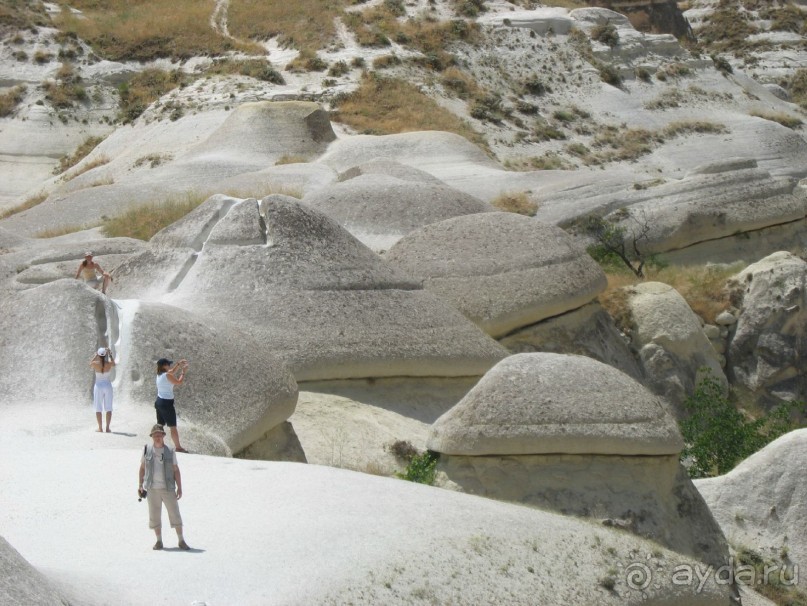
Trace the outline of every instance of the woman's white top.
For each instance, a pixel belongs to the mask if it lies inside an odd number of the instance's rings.
[[[156,377],[157,392],[158,398],[174,400],[174,385],[169,381],[167,372],[160,374]]]
[[[106,372],[95,372],[95,382],[98,383],[105,382],[109,382],[111,376],[112,370],[110,367],[110,370]]]

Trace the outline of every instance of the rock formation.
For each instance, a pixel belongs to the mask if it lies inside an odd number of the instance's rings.
[[[385,256],[385,260],[406,274],[420,280],[424,287],[449,302],[490,335],[499,337],[517,329],[552,316],[556,316],[587,304],[606,287],[605,274],[592,258],[562,230],[530,218],[512,213],[497,212],[462,216],[426,226],[399,241]]]
[[[37,605],[69,606],[72,602],[67,599],[49,580],[26,561],[4,538],[0,536],[0,603],[10,606]]]
[[[672,411],[680,418],[684,413],[682,406],[684,401],[694,390],[699,381],[708,373],[726,387],[728,384],[717,353],[704,332],[700,321],[680,294],[671,286],[656,282],[644,282],[627,288],[627,303],[633,327],[631,334],[632,342],[644,370],[646,385],[672,405]]]
[[[288,363],[298,381],[391,376],[480,376],[507,352],[434,294],[421,289],[414,281],[385,265],[379,258],[328,217],[286,196],[271,196],[261,201],[214,197],[154,239],[154,248],[130,259],[119,272],[112,296],[133,296],[133,285],[170,304],[241,326]],[[155,266],[155,259],[166,261]]]
[[[807,463],[807,429],[801,429],[784,435],[747,459],[723,476],[695,481],[696,486],[716,518],[729,542],[738,549],[750,549],[762,556],[769,565],[786,566],[780,578],[786,585],[797,583],[800,588],[807,589],[807,579],[802,575],[794,575],[794,568],[804,569],[807,562],[807,486],[804,481],[803,472]]]
[[[384,251],[411,232],[424,226],[457,216],[488,212],[493,210],[489,205],[474,197],[443,184],[430,181],[416,181],[380,174],[364,174],[319,190],[305,197],[302,201],[333,218],[355,237],[373,250]]]
[[[739,386],[763,407],[768,407],[782,400],[806,400],[807,394],[804,384],[804,369],[799,362],[807,353],[807,337],[804,332],[807,321],[807,265],[803,259],[786,252],[777,252],[749,266],[731,279],[728,284],[734,306],[738,309],[736,323],[730,330],[727,357],[727,371],[733,383]]]
[[[617,370],[586,357],[537,353],[513,355],[499,363],[452,409],[434,423],[427,444],[430,449],[442,454],[438,466],[443,486],[464,492],[556,510],[567,515],[594,517],[655,540],[675,550],[716,565],[724,564],[729,553],[719,528],[677,459],[683,444],[674,421],[656,396]]]

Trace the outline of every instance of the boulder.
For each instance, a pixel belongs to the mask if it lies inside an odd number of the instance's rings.
[[[133,284],[153,294],[155,299],[239,326],[286,361],[298,380],[394,376],[478,376],[506,355],[506,351],[444,302],[389,266],[328,217],[290,197],[274,195],[260,202],[215,197],[154,238],[152,250],[128,260],[114,288],[125,288],[126,296],[135,296]],[[166,259],[166,268],[154,261]]]
[[[160,303],[132,302],[126,309],[121,327],[123,338],[117,350],[121,360],[117,371],[124,379],[115,383],[121,397],[139,405],[152,406],[155,398],[156,361],[163,356],[173,360],[188,358],[190,365],[187,382],[176,388],[176,409],[182,422],[186,421],[223,442],[230,453],[239,453],[288,419],[294,411],[297,398],[297,387],[294,379],[283,363],[270,352],[270,348],[236,326]]]
[[[800,588],[807,589],[807,578],[794,573],[794,567],[804,570],[807,565],[807,485],[804,481],[804,470],[807,465],[807,429],[801,429],[782,436],[741,463],[730,472],[722,476],[694,481],[695,485],[705,500],[729,541],[736,547],[749,549],[759,554],[767,562],[780,567],[787,565],[781,578],[787,584],[797,583]]]
[[[806,400],[805,371],[800,362],[807,356],[807,335],[804,328],[807,323],[807,295],[805,288],[807,265],[804,260],[787,252],[777,252],[751,265],[729,280],[727,287],[730,291],[732,303],[738,308],[737,321],[730,329],[727,357],[727,371],[733,383],[742,386],[762,407],[769,407],[783,400]]]
[[[39,605],[68,606],[72,603],[42,574],[37,570],[12,546],[2,537],[0,537],[0,603],[9,606]]]
[[[73,405],[83,404],[92,398],[93,376],[88,364],[96,348],[114,342],[117,328],[114,308],[110,300],[78,280],[62,279],[22,291],[0,292],[0,306],[3,310],[0,320],[0,400],[7,402],[38,401],[52,400]]]
[[[646,378],[645,384],[668,401],[679,418],[684,416],[683,403],[706,373],[727,387],[728,383],[720,363],[719,356],[704,331],[700,320],[691,309],[684,298],[671,286],[657,282],[644,282],[626,288],[628,307],[633,328],[631,332],[632,344],[636,350]]]
[[[438,483],[447,488],[579,516],[597,518],[607,525],[616,525],[714,565],[724,565],[728,558],[727,545],[716,523],[678,460],[683,442],[671,416],[667,414],[659,398],[619,371],[586,357],[543,353],[513,355],[498,364],[453,408],[433,423],[427,442],[428,448],[439,453]]]
[[[364,174],[309,194],[302,201],[333,218],[363,243],[374,250],[386,250],[401,238],[418,228],[456,216],[487,212],[494,210],[488,204],[474,197],[441,183],[406,180],[383,174]]]
[[[605,274],[583,248],[561,229],[515,213],[495,212],[457,217],[424,227],[400,240],[384,257],[388,263],[422,282],[423,286],[450,303],[489,334],[499,337],[517,329],[583,306],[596,297],[606,286]]]

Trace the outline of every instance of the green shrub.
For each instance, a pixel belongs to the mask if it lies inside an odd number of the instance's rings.
[[[622,78],[617,68],[609,64],[599,64],[597,67],[602,81],[619,89],[622,85]]]
[[[749,417],[736,407],[725,394],[723,386],[708,372],[706,376],[699,382],[694,393],[683,403],[690,416],[679,424],[686,444],[680,459],[687,462],[689,475],[695,478],[724,474],[732,469],[740,462],[780,436],[797,427],[791,420],[792,413],[796,410],[805,408],[804,404],[796,402],[784,403],[755,419]]]
[[[421,454],[412,456],[408,465],[404,472],[396,474],[399,478],[418,483],[433,485],[436,474],[436,465],[440,454],[432,451],[427,451]]]
[[[615,26],[609,22],[603,24],[599,24],[593,27],[590,33],[592,39],[604,44],[612,48],[616,47],[619,43],[620,40],[619,35]]]
[[[729,74],[733,73],[733,68],[728,60],[721,56],[715,55],[711,55],[711,58],[714,64],[716,69],[724,74]]]

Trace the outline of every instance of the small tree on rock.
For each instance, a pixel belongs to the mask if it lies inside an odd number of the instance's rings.
[[[648,258],[642,248],[643,243],[647,241],[650,228],[647,218],[643,214],[638,218],[624,211],[620,215],[629,217],[630,221],[627,225],[619,224],[614,220],[604,218],[595,214],[584,216],[579,223],[579,227],[583,233],[595,241],[588,249],[589,254],[600,263],[617,260],[628,268],[639,278],[644,278],[643,270]]]

